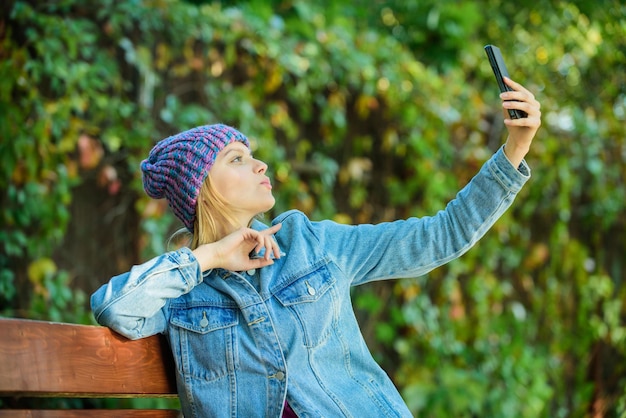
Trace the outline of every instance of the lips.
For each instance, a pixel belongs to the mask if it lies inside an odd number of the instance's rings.
[[[270,190],[272,187],[271,183],[269,179],[266,179],[261,182],[261,185],[263,185],[269,188]]]

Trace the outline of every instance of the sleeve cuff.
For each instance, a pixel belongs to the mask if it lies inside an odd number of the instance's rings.
[[[524,159],[517,168],[514,167],[504,152],[504,146],[501,146],[492,158],[488,165],[491,172],[502,185],[507,189],[515,193],[519,192],[522,187],[531,177],[531,170]]]

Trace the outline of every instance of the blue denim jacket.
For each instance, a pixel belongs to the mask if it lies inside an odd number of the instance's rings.
[[[297,210],[286,212],[273,221],[284,223],[275,238],[286,255],[270,266],[253,271],[236,272],[217,269],[202,273],[191,251],[186,248],[164,254],[113,278],[92,295],[91,303],[96,320],[133,340],[162,332],[167,335],[176,361],[178,389],[185,417],[280,417],[286,399],[299,417],[411,417],[410,412],[390,379],[373,359],[360,332],[351,304],[350,287],[377,280],[419,276],[465,253],[488,229],[509,206],[531,173],[524,162],[516,171],[500,149],[446,208],[432,217],[416,218],[375,225],[348,226],[329,221],[313,222]],[[259,222],[255,222],[253,228],[266,228]]]

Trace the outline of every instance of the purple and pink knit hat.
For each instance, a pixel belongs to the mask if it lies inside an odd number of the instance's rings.
[[[149,196],[156,199],[165,198],[175,214],[189,231],[193,232],[198,194],[203,183],[219,152],[231,142],[239,141],[249,147],[249,142],[245,135],[233,128],[222,124],[216,124],[197,127],[169,137],[158,142],[150,152],[148,158],[141,162],[144,189]]]

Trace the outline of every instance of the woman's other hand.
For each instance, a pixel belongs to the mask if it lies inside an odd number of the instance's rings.
[[[273,236],[281,227],[281,224],[277,224],[269,228],[261,231],[254,230],[250,228],[240,228],[218,241],[200,246],[192,251],[200,264],[202,272],[213,268],[221,268],[232,271],[242,271],[264,267],[274,263],[273,258],[280,258],[281,251]],[[264,251],[263,257],[257,258],[250,258],[252,252],[257,253]]]

